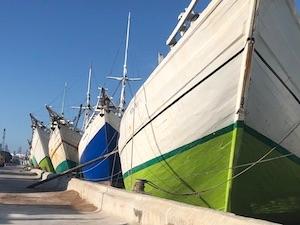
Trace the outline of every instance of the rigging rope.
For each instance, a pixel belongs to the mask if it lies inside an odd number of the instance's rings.
[[[156,134],[155,134],[152,122],[152,120],[149,124],[151,128],[151,130],[156,147],[164,164],[161,164],[165,169],[170,171],[171,173],[175,175],[175,176],[179,181],[181,183],[185,186],[193,192],[191,193],[197,193],[195,189],[185,180],[173,169],[164,157],[157,142]],[[211,207],[207,201],[198,193],[198,196],[205,205],[207,205],[207,207],[211,208]],[[130,172],[132,171],[133,151],[133,137],[132,139],[131,158],[131,167]],[[149,111],[146,103],[145,106],[148,118],[150,118]],[[135,108],[134,106],[133,115],[133,122],[135,118]],[[132,181],[133,177],[131,175],[131,187],[133,182]],[[154,187],[156,185],[153,183],[149,183]],[[133,125],[133,132],[134,130],[134,123]],[[166,192],[166,190],[163,191]]]
[[[72,173],[77,170],[82,168],[83,167],[91,164],[95,162],[108,156],[108,155],[112,155],[119,151],[117,150],[116,150],[107,154],[96,158],[90,161],[83,164],[81,164],[65,171],[61,173],[55,174],[51,177],[45,180],[39,181],[28,186],[26,187],[29,188],[33,188],[42,184],[66,175]]]
[[[95,165],[90,168],[87,169],[83,171],[77,173],[80,174],[85,173],[90,171],[94,169],[102,163],[109,157],[111,156],[109,155],[106,157],[102,159],[104,160],[102,160]],[[108,148],[111,143],[115,137],[118,132],[115,132],[113,136],[110,140],[108,144],[107,144],[105,149],[104,150],[101,154],[104,154],[108,152]],[[113,152],[117,150],[117,146],[111,151],[112,152]]]
[[[120,52],[121,47],[123,44],[123,40],[121,40],[117,51],[113,60],[109,73],[109,75],[112,75],[113,69],[115,65]]]
[[[91,181],[97,182],[100,181],[108,181],[106,180],[111,179],[111,183],[112,181],[111,177],[112,178],[122,173],[122,171],[119,171],[119,172],[112,174],[112,175],[97,179],[87,178],[81,178],[82,180]],[[122,178],[118,178],[115,180],[119,180],[123,178],[121,177]]]
[[[121,81],[119,81],[117,86],[114,91],[112,95],[112,97],[114,97],[116,93],[119,89],[121,85]]]

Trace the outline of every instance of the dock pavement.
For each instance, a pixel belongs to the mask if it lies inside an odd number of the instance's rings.
[[[100,211],[94,206],[79,197],[78,193],[74,191],[67,191],[51,189],[44,185],[43,188],[30,189],[26,188],[29,185],[40,180],[39,175],[30,171],[26,171],[24,167],[16,166],[7,166],[0,169],[0,224],[45,225],[53,224],[58,225],[70,224],[75,225],[79,224],[92,225],[126,225],[128,223],[120,218],[117,218],[106,213]]]

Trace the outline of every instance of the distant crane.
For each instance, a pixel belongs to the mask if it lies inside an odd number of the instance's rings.
[[[5,148],[5,138],[6,134],[6,130],[4,127],[3,131],[2,142],[2,149],[4,152]]]

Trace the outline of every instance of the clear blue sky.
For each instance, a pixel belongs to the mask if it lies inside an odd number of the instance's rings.
[[[73,118],[76,113],[70,106],[78,105],[85,100],[88,66],[92,60],[94,69],[93,84],[93,102],[96,102],[97,86],[106,85],[112,93],[117,86],[116,82],[104,79],[106,75],[120,75],[122,70],[127,15],[130,10],[132,14],[132,25],[130,43],[128,69],[131,76],[138,76],[146,79],[149,74],[155,67],[158,52],[167,53],[165,41],[176,24],[178,14],[189,4],[190,0],[42,0],[0,0],[0,102],[1,106],[0,119],[1,137],[3,128],[7,128],[7,135],[6,142],[12,151],[17,150],[20,145],[24,151],[28,147],[26,139],[31,137],[31,133],[29,113],[33,113],[44,122],[48,123],[48,115],[45,109],[45,104],[50,104],[60,112],[64,82],[68,82],[65,113],[66,117]],[[140,86],[141,82],[131,84],[134,91]],[[207,4],[208,0],[201,0],[200,8]],[[296,0],[298,6],[300,0]]]

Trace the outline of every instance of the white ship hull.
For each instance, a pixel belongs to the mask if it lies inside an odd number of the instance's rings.
[[[299,103],[300,89],[300,32],[298,20],[294,14],[292,1],[270,0],[255,1],[251,0],[222,1],[214,0],[207,8],[172,49],[161,64],[157,67],[131,101],[123,117],[120,128],[119,148],[126,189],[132,189],[136,179],[146,179],[151,185],[146,186],[146,192],[159,196],[193,204],[237,213],[243,215],[286,222],[300,221],[299,217],[295,213],[300,207],[293,208],[292,205],[300,205],[300,192],[295,187],[300,181],[300,126],[300,107]]]
[[[58,127],[56,124],[52,131],[50,136],[49,147],[50,157],[56,172],[62,172],[75,166],[78,164],[78,145],[82,135],[79,132],[75,131],[64,125],[59,125]]]
[[[49,144],[49,132],[46,130],[38,126],[37,126],[33,128],[32,145],[31,151],[34,158],[32,158],[33,162],[35,160],[38,166],[42,169],[49,172],[54,172],[53,167],[51,161],[49,157],[48,142]]]
[[[48,149],[49,137],[49,133],[48,133],[39,127],[35,127],[37,128],[34,128],[32,140],[32,150],[38,163],[39,163],[47,156],[49,156]]]
[[[120,118],[113,112],[105,112],[103,116],[97,114],[92,120],[86,128],[79,144],[79,159],[81,164],[86,163],[96,158],[109,153],[112,151],[116,150],[117,142],[119,135],[119,130]],[[116,166],[116,155],[112,155],[111,157],[105,158],[101,160],[83,168],[82,170],[84,178],[91,181],[110,181],[114,179],[114,176],[118,176],[121,177],[121,174],[114,175],[115,171],[120,169],[120,165]]]

